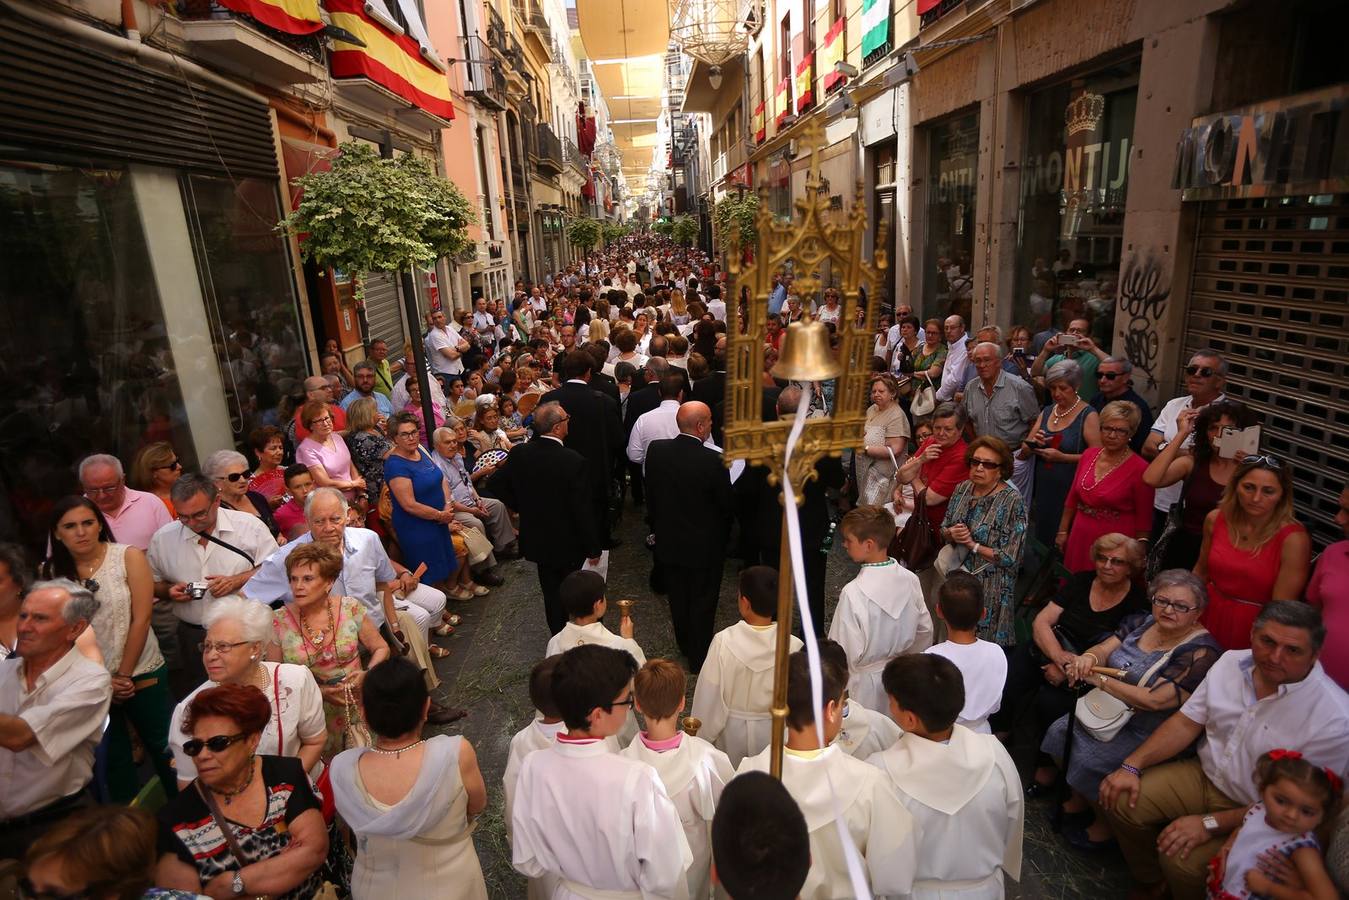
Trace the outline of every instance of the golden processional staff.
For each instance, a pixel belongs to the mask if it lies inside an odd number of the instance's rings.
[[[866,392],[879,300],[876,289],[887,266],[885,223],[878,231],[873,264],[864,263],[862,241],[867,229],[863,188],[859,180],[851,212],[841,223],[834,221],[829,198],[822,189],[819,168],[824,139],[818,122],[809,124],[798,139],[798,145],[811,151],[804,196],[794,199],[795,221],[779,224],[774,220],[761,187],[753,263],[742,265],[739,253],[730,253],[727,266],[730,297],[739,297],[742,281],[750,287],[750,297],[738,327],[728,335],[724,461],[769,466],[769,484],[789,483],[798,505],[806,482],[816,477],[815,464],[826,455],[838,456],[861,443],[865,420]],[[807,316],[786,328],[779,360],[771,372],[777,378],[810,383],[837,379],[832,415],[808,419],[787,461],[792,422],[762,422],[762,374],[768,302],[774,273],[789,267],[795,274],[795,288],[804,297],[817,296],[821,288],[819,271],[825,260],[840,275],[842,303],[837,325],[841,340],[837,356],[832,351],[827,326]],[[787,670],[794,594],[787,519],[789,512],[784,503],[779,574],[778,623],[772,715],[771,775],[781,779],[787,702]],[[862,322],[858,323],[859,287],[865,282],[873,294]],[[736,246],[738,227],[733,225],[731,245]]]

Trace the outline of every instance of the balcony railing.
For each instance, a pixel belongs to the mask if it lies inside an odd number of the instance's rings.
[[[942,0],[938,5],[920,16],[920,30],[927,28],[954,11],[959,9],[972,10],[984,4],[988,0]]]
[[[468,95],[485,107],[499,111],[507,108],[505,78],[487,43],[476,35],[471,35],[466,38],[467,75],[466,82]]]
[[[179,18],[185,21],[233,20],[244,24],[266,37],[320,64],[325,63],[323,40],[319,34],[305,35],[296,35],[283,32],[265,25],[247,14],[232,11],[214,0],[180,0],[177,6]]]
[[[549,169],[553,175],[561,173],[564,167],[562,146],[560,141],[553,132],[549,125],[541,123],[536,126],[535,133],[535,146],[531,149],[540,170]]]
[[[550,27],[546,17],[541,10],[535,8],[530,11],[527,23],[529,27],[542,31],[546,36],[551,34]]]
[[[502,18],[493,6],[487,4],[487,43],[491,49],[504,56],[508,54],[509,48],[508,35]]]
[[[583,156],[575,142],[569,138],[562,139],[564,161],[575,168],[580,175],[584,176],[588,175],[589,167],[589,159]]]

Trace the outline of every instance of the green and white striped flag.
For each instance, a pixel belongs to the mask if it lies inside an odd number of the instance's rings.
[[[890,13],[890,0],[864,0],[862,14],[862,30],[861,51],[863,59],[887,43],[889,35]]]

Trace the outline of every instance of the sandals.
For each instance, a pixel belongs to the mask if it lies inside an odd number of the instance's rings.
[[[449,649],[436,645],[432,644],[428,646],[428,653],[433,658],[438,659],[447,657],[451,655],[451,651]]]
[[[458,601],[463,601],[472,600],[475,595],[471,590],[465,589],[453,589],[446,592],[446,596],[450,599]]]
[[[472,584],[471,591],[472,596],[479,597],[484,596],[490,593],[490,589],[480,584]]]
[[[454,633],[454,628],[450,623],[445,623],[435,628],[431,629],[431,633],[438,636],[447,636]]]
[[[446,624],[453,626],[461,624],[462,619],[458,614],[445,611],[442,616],[442,621]]]

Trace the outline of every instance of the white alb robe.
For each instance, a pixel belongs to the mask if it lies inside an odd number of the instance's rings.
[[[917,575],[890,559],[887,564],[864,566],[856,577],[843,588],[831,622],[828,636],[842,645],[847,653],[850,667],[849,696],[869,709],[884,713],[889,708],[882,682],[882,672],[887,662],[898,655],[920,652],[932,644],[933,626]]]
[[[570,622],[566,623],[561,631],[551,637],[546,647],[545,658],[560,654],[583,644],[594,644],[626,651],[633,656],[639,668],[645,664],[646,658],[642,650],[634,640],[622,637],[612,632],[601,621],[581,625]],[[637,735],[638,725],[635,716],[630,713],[617,737],[620,746],[626,746]]]
[[[727,754],[732,766],[738,766],[744,758],[757,754],[768,746],[771,738],[771,709],[777,625],[756,626],[740,621],[715,634],[698,677],[690,715],[701,719],[699,735]],[[789,640],[792,653],[799,650],[803,643],[793,635]]]
[[[659,752],[648,748],[639,737],[621,751],[623,755],[650,765],[655,769],[678,812],[693,859],[687,874],[689,896],[698,900],[708,900],[711,896],[710,866],[711,862],[710,828],[715,808],[724,787],[734,776],[734,770],[725,754],[700,737],[682,733],[679,747]]]
[[[652,766],[610,752],[602,741],[584,742],[555,741],[547,750],[528,755],[521,766],[512,815],[514,868],[529,878],[542,879],[551,887],[550,900],[587,900],[601,892],[613,900],[685,899],[687,895],[686,873],[692,858],[677,811]]]
[[[838,900],[855,897],[841,840],[836,827],[831,786],[848,832],[861,855],[873,896],[884,897],[907,894],[911,890],[917,866],[917,837],[914,820],[885,778],[872,766],[848,755],[835,746],[803,755],[789,750],[784,752],[782,781],[801,810],[810,834],[811,869],[799,895],[802,900]],[[744,760],[737,772],[769,770],[770,750]]]
[[[1001,900],[1004,896],[1003,872],[1019,881],[1022,856],[1024,808],[1018,772],[1009,754],[994,736],[976,733],[956,724],[949,742],[935,742],[907,732],[893,748],[872,756],[868,762],[882,771],[917,824],[919,834],[918,869],[911,900],[944,900],[955,896],[965,900]]]
[[[873,754],[891,748],[903,732],[890,716],[868,709],[850,698],[846,702],[843,715],[842,728],[833,743],[849,755],[864,761]]]

